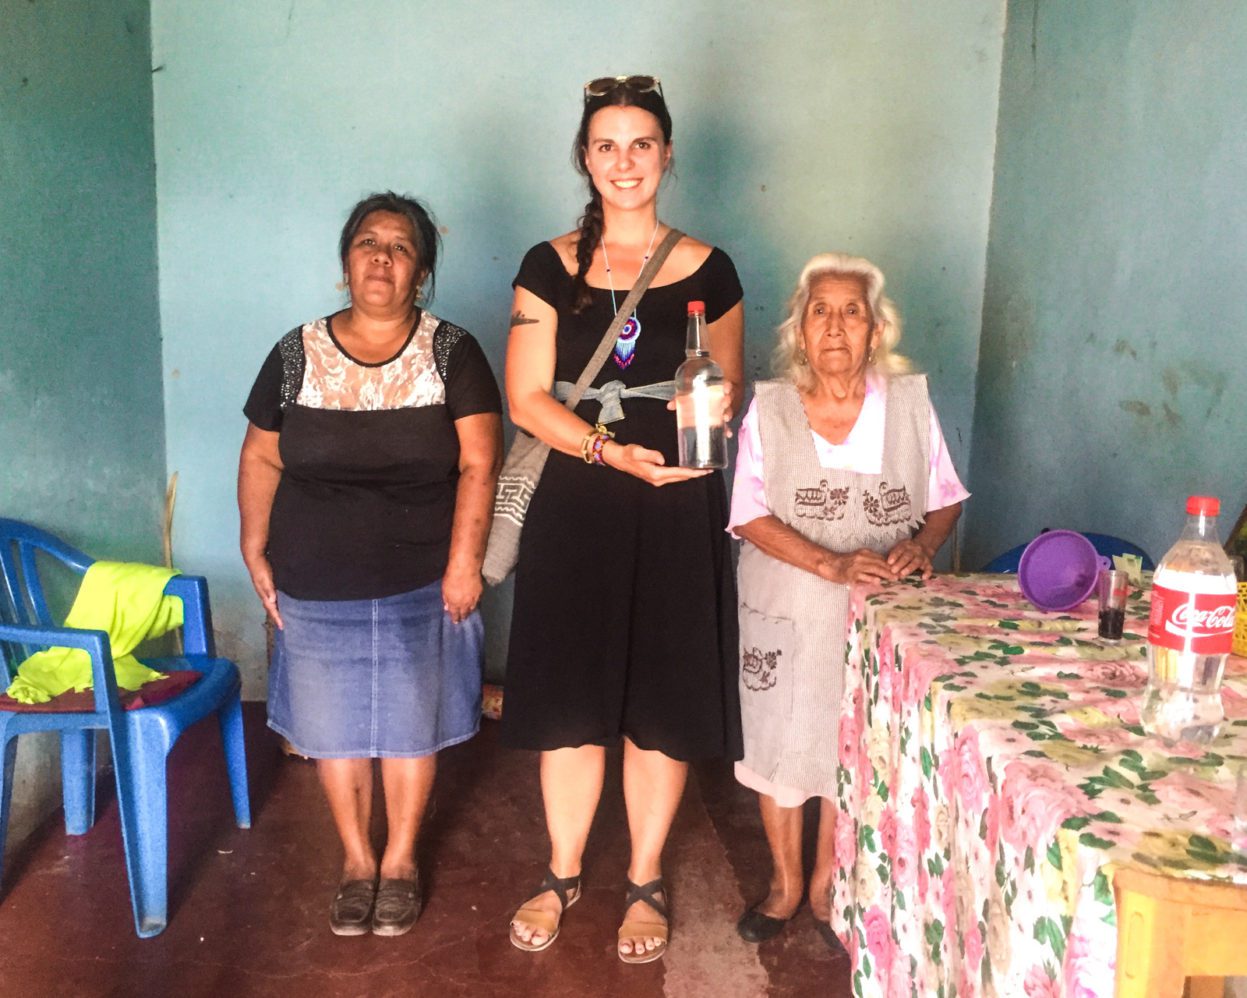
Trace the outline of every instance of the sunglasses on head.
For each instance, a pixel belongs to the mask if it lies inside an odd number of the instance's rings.
[[[608,95],[617,89],[622,87],[630,89],[638,93],[656,92],[663,97],[661,82],[658,77],[647,75],[624,76],[602,77],[590,81],[584,85],[584,99],[600,98]]]

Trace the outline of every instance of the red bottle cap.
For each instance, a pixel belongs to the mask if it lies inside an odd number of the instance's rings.
[[[687,309],[689,315],[699,314],[704,315],[705,313],[705,301],[695,300],[688,302]]]
[[[1186,513],[1190,515],[1201,514],[1199,515],[1215,516],[1219,515],[1220,503],[1218,497],[1193,495],[1188,497],[1186,505]]]

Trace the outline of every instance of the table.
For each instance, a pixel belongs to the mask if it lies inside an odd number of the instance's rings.
[[[1145,675],[1146,590],[1131,595],[1124,639],[1116,644],[1097,639],[1094,600],[1064,614],[1038,612],[1019,594],[1015,575],[964,575],[856,587],[850,601],[845,695],[840,718],[836,847],[838,867],[833,900],[833,925],[852,955],[854,995],[973,996],[1112,996],[1117,935],[1111,872],[1120,864],[1136,864],[1165,874],[1247,884],[1247,858],[1229,842],[1235,772],[1247,759],[1247,676],[1228,675],[1223,696],[1229,718],[1212,745],[1167,747],[1138,726]]]

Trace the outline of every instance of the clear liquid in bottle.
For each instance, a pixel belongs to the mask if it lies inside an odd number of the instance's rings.
[[[1145,730],[1169,742],[1184,741],[1206,743],[1214,739],[1224,718],[1221,685],[1231,641],[1236,583],[1231,563],[1218,542],[1215,523],[1220,503],[1213,497],[1191,496],[1187,504],[1188,521],[1185,530],[1160,563],[1154,575],[1148,637],[1149,676],[1140,718]]]
[[[702,469],[721,469],[727,466],[726,428],[723,415],[724,376],[720,367],[709,357],[705,325],[705,308],[703,302],[693,301],[688,303],[688,323],[686,341],[686,359],[679,367],[674,376],[679,459],[680,467]]]

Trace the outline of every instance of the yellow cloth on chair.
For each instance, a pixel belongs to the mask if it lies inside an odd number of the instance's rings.
[[[183,624],[183,600],[162,592],[177,570],[142,564],[98,561],[89,566],[63,625],[68,628],[105,631],[109,637],[118,687],[132,691],[164,675],[146,667],[131,654],[144,640],[160,636]],[[14,699],[26,704],[43,703],[68,690],[79,692],[94,688],[90,656],[85,650],[55,647],[33,654],[19,665],[15,679],[5,692]]]

